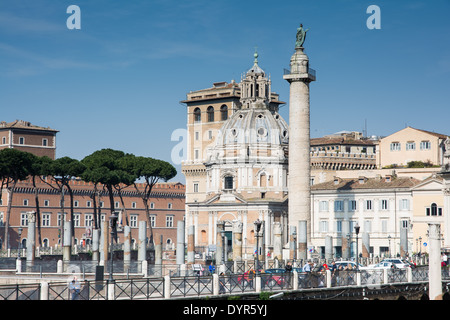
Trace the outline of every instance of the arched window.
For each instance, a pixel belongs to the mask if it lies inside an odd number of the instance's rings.
[[[211,106],[210,105],[207,109],[207,114],[208,122],[214,122],[214,108]]]
[[[431,206],[431,215],[433,216],[437,216],[437,207],[436,203],[432,203]]]
[[[194,111],[194,122],[201,122],[201,112],[200,108],[196,108]]]
[[[221,113],[221,120],[223,121],[227,120],[228,116],[228,107],[226,105],[222,105],[220,109]]]

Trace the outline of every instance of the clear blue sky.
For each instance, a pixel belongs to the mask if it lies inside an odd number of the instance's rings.
[[[239,80],[242,73],[252,67],[254,47],[258,48],[260,66],[271,75],[273,90],[280,94],[280,99],[289,102],[289,85],[282,77],[294,49],[296,28],[301,23],[309,29],[305,45],[311,67],[317,70],[317,81],[311,84],[311,137],[317,137],[343,130],[363,131],[366,120],[368,134],[386,136],[407,126],[449,134],[450,86],[450,0],[421,1],[339,0],[332,1],[240,0],[217,1],[205,0],[136,0],[130,1],[108,0],[28,0],[6,1],[0,3],[0,120],[9,122],[20,119],[59,130],[57,137],[57,157],[68,156],[79,159],[101,148],[113,148],[138,155],[155,157],[171,162],[171,150],[178,144],[170,139],[174,130],[186,127],[186,109],[179,103],[189,91],[210,87],[213,82]],[[79,5],[81,12],[81,30],[69,30],[66,25],[68,5]],[[381,12],[381,29],[369,30],[366,25],[368,5],[379,5]],[[281,108],[281,115],[288,121],[288,104]],[[173,180],[185,182],[179,165],[175,165],[180,174]]]

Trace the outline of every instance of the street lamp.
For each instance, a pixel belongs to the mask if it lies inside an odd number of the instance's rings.
[[[254,222],[255,226],[255,234],[257,242],[256,247],[256,273],[259,273],[259,234],[261,227],[262,222],[258,219]]]
[[[359,264],[358,247],[358,236],[360,229],[360,227],[357,223],[354,228],[355,229],[356,237],[356,266],[358,272],[359,269]]]
[[[111,237],[110,259],[110,269],[109,280],[112,281],[113,279],[113,275],[112,277],[113,271],[113,249],[114,239],[116,239],[117,233],[117,224],[118,216],[116,212],[112,212],[110,217]]]

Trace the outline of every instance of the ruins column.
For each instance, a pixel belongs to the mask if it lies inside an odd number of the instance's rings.
[[[138,261],[142,262],[142,261],[146,260],[146,256],[147,240],[146,231],[147,225],[146,221],[139,221],[139,229],[138,248]]]
[[[177,265],[183,265],[185,262],[185,221],[181,220],[180,219],[177,223],[177,233],[176,262]]]
[[[192,264],[195,263],[195,227],[196,226],[192,225],[188,227],[187,250],[187,262],[188,264]]]
[[[274,225],[273,229],[274,237],[274,249],[273,253],[274,255],[274,259],[282,260],[282,249],[283,245],[282,236],[282,230],[281,223],[279,222],[275,222]]]
[[[124,265],[127,267],[129,267],[131,262],[131,227],[129,226],[124,226],[124,258],[123,256],[124,261]]]
[[[232,247],[233,255],[233,260],[236,261],[241,261],[242,259],[242,239],[243,225],[241,221],[234,221],[233,226],[233,249]]]
[[[428,223],[429,249],[429,300],[442,300],[442,285],[441,262],[441,248],[440,223]]]
[[[28,225],[27,244],[27,250],[26,254],[27,266],[33,264],[35,259],[35,251],[36,247],[35,244],[36,216],[36,212],[34,211],[30,211],[32,212],[27,212]]]
[[[218,221],[217,224],[216,231],[217,229],[216,236],[216,265],[220,265],[221,264],[225,261],[224,258],[225,258],[223,253],[224,245],[222,237],[223,236],[224,228],[224,222],[222,221]]]
[[[72,234],[71,221],[64,221],[64,229],[63,248],[63,261],[70,261],[71,257],[71,242]]]
[[[367,258],[371,257],[370,256],[370,236],[368,232],[363,232],[362,237],[362,257]]]

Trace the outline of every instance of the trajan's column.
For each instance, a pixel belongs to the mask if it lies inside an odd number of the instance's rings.
[[[288,209],[290,233],[295,229],[297,234],[298,249],[299,255],[296,259],[306,259],[307,255],[307,248],[311,238],[311,212],[310,195],[311,191],[310,186],[310,102],[309,83],[315,80],[315,71],[309,68],[309,58],[304,52],[303,44],[306,37],[306,32],[310,29],[304,30],[301,23],[296,35],[295,51],[290,60],[290,71],[282,77],[290,83],[289,112],[289,176],[288,180],[289,198],[289,204]]]

